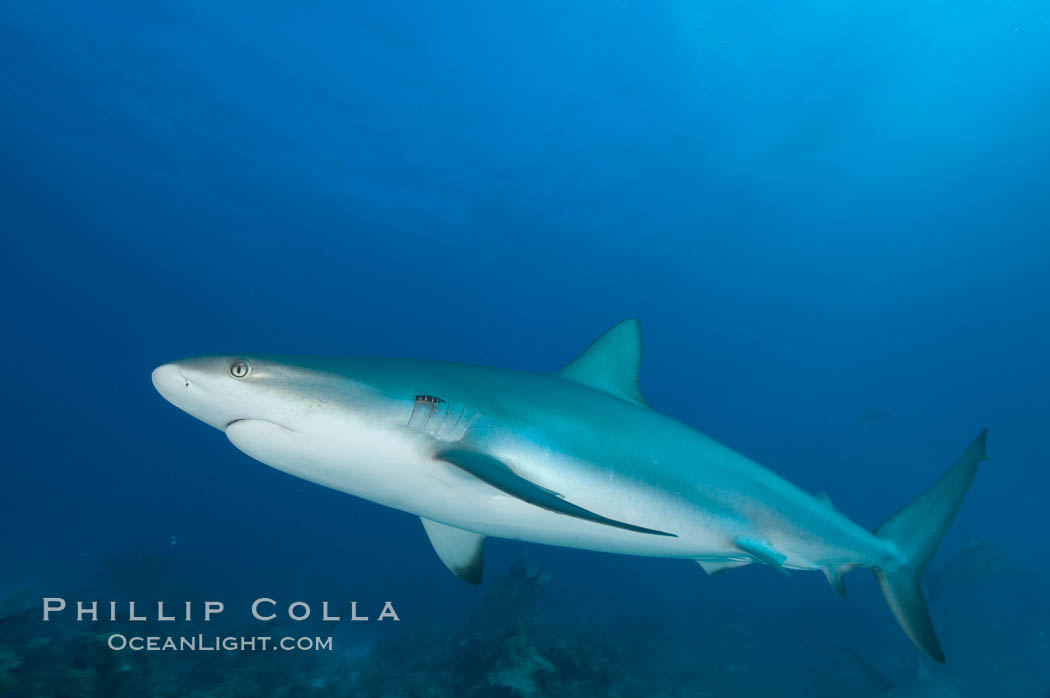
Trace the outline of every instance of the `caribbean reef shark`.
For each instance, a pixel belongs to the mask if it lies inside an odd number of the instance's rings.
[[[153,371],[154,387],[173,405],[225,433],[232,444],[256,460],[301,478],[417,515],[442,563],[468,583],[481,583],[483,540],[496,537],[623,554],[693,559],[710,574],[757,562],[782,570],[821,570],[839,595],[846,595],[841,575],[856,566],[872,569],[898,622],[916,645],[937,661],[945,661],[921,591],[920,578],[960,506],[985,451],[985,429],[937,482],[871,533],[837,510],[825,495],[806,492],[726,446],[650,408],[637,386],[642,349],[639,322],[631,319],[614,326],[565,367],[551,375],[435,361],[380,358],[334,358],[236,355],[195,358],[162,365]]]

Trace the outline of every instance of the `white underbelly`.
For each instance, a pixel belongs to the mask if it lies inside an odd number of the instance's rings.
[[[555,512],[525,502],[490,486],[467,474],[449,473],[448,478],[436,477],[428,493],[402,505],[391,505],[421,516],[489,536],[553,545],[624,554],[669,557],[691,557],[697,548],[712,548],[693,537],[689,540],[679,537],[640,533]],[[618,517],[616,513],[604,510],[596,513],[632,524],[628,517]]]
[[[593,508],[604,517],[675,534],[670,536],[639,533],[554,512],[512,497],[454,466],[431,457],[423,440],[406,439],[403,432],[378,433],[374,428],[357,429],[343,421],[321,439],[315,433],[302,434],[268,422],[247,419],[230,425],[225,432],[232,443],[251,457],[270,466],[306,480],[423,517],[488,536],[606,552],[647,556],[719,559],[739,555],[730,533],[716,526],[704,525],[703,517],[673,516],[654,502],[647,510],[645,502],[638,504],[645,513],[644,521],[630,519],[639,516],[637,506],[632,513]]]

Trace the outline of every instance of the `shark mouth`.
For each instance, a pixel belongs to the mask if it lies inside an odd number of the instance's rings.
[[[290,432],[293,430],[281,424],[268,420],[253,418],[238,418],[230,421],[224,426],[224,431],[236,424],[243,423],[250,423],[269,424]]]

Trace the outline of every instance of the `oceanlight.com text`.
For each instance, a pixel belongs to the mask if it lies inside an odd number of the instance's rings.
[[[250,651],[333,651],[333,637],[292,637],[288,636],[276,638],[269,636],[210,636],[202,634],[179,636],[128,636],[118,633],[112,633],[106,642],[110,649],[116,651],[223,651],[227,652]]]

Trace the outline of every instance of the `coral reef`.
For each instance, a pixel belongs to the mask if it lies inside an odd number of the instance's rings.
[[[634,669],[640,648],[627,636],[619,636],[620,642],[612,641],[613,634],[597,632],[595,628],[574,628],[543,622],[533,607],[550,575],[527,561],[514,562],[505,578],[495,584],[478,610],[457,634],[402,635],[376,647],[356,668],[352,695],[374,697],[398,695],[407,698],[549,698],[577,698],[582,695],[600,695],[614,698],[654,694],[651,686],[641,686]]]
[[[21,590],[0,604],[0,698],[59,696],[150,696],[160,698],[244,698],[262,696],[337,696],[427,698],[516,698],[655,695],[640,684],[632,668],[641,651],[624,634],[596,632],[594,628],[569,628],[544,622],[534,606],[550,577],[541,567],[518,560],[503,579],[493,584],[480,607],[457,632],[399,632],[365,654],[293,652],[185,652],[181,653],[112,651],[106,644],[111,633],[143,634],[143,628],[124,622],[106,623],[40,622],[37,595]],[[232,630],[247,635],[273,633],[275,628],[257,625]],[[139,581],[141,569],[138,556],[122,558],[117,567],[132,559],[133,581]]]
[[[633,664],[630,654],[616,644],[582,630],[578,632],[546,625],[521,622],[501,631],[488,633],[474,632],[451,636],[403,637],[377,647],[358,668],[353,695],[378,697],[396,695],[408,698],[431,698],[457,696],[473,698],[499,698],[576,697],[581,695],[632,696],[646,694],[644,687],[638,685],[631,668]]]
[[[502,579],[493,580],[477,609],[459,627],[427,629],[402,623],[376,644],[356,630],[335,638],[335,652],[154,652],[112,651],[106,644],[111,633],[144,634],[161,632],[155,624],[122,622],[40,622],[38,593],[22,589],[0,603],[0,698],[33,698],[50,696],[192,698],[304,697],[405,698],[574,698],[597,695],[607,698],[670,698],[759,695],[814,698],[846,695],[875,698],[911,676],[888,665],[884,654],[830,644],[785,643],[776,624],[742,618],[738,610],[721,608],[718,604],[677,617],[646,606],[566,621],[546,593],[550,574],[529,560],[518,560]],[[110,567],[125,588],[145,582],[157,566],[135,555]],[[308,631],[306,625],[274,622],[220,629],[232,636],[280,636]],[[193,623],[171,623],[171,633],[195,634],[204,630]]]

